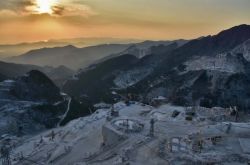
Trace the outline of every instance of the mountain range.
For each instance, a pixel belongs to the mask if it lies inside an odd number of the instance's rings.
[[[135,95],[137,100],[143,101],[147,103],[151,102],[153,98],[160,96],[164,97],[170,102],[179,105],[197,105],[209,107],[216,106],[227,107],[236,105],[243,109],[249,108],[250,91],[249,84],[250,80],[249,69],[249,49],[250,29],[250,25],[240,25],[221,32],[216,35],[204,37],[192,40],[181,46],[173,43],[169,45],[160,45],[151,47],[151,50],[148,55],[138,58],[133,51],[125,51],[123,55],[117,56],[103,61],[87,69],[83,70],[75,76],[75,78],[67,81],[63,88],[65,92],[81,100],[83,97],[87,97],[94,102],[98,102],[103,101],[110,102],[114,101],[114,92],[125,96],[130,95]]]
[[[44,48],[36,50],[32,50],[22,55],[11,57],[4,60],[11,62],[36,65],[41,66],[48,66],[57,67],[62,65],[74,70],[76,70],[87,67],[89,65],[99,62],[103,60],[124,54],[128,52],[134,52],[134,55],[141,56],[141,57],[150,52],[151,46],[164,45],[168,45],[175,42],[181,46],[188,41],[185,40],[179,40],[175,41],[147,41],[135,44],[132,43],[128,44],[106,44],[80,48],[71,45],[60,47],[48,48]]]
[[[108,38],[72,38],[70,39],[54,39],[43,41],[26,43],[10,44],[1,44],[0,47],[0,59],[2,60],[5,58],[7,58],[20,55],[30,51],[31,50],[46,48],[61,47],[69,45],[73,45],[77,47],[85,47],[103,44],[111,44],[115,43],[118,44],[124,44],[141,42],[141,40],[131,39]]]

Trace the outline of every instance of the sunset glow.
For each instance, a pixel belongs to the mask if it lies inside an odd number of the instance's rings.
[[[56,5],[57,1],[58,0],[36,0],[36,8],[35,10],[40,14],[49,13],[47,14],[52,14],[53,12],[53,7]]]
[[[249,16],[250,12],[249,8],[250,4],[250,0],[172,0],[159,0],[155,1],[151,0],[8,0],[6,1],[2,0],[0,3],[0,44],[26,42],[33,42],[43,40],[67,38],[94,37],[133,38],[147,40],[169,40],[183,38],[190,39],[209,34],[216,34],[221,30],[241,24],[250,24]]]

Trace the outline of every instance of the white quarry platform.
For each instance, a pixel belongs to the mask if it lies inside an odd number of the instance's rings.
[[[239,138],[240,145],[243,152],[247,154],[250,154],[250,139],[248,138]]]
[[[135,102],[128,106],[122,102],[120,102],[114,105],[114,110],[119,112],[118,117],[110,116],[110,109],[99,109],[92,115],[74,120],[65,126],[43,132],[41,134],[29,137],[20,138],[13,149],[11,154],[12,164],[21,165],[29,165],[33,161],[46,165],[48,164],[59,165],[121,165],[125,164],[136,165],[165,165],[169,164],[173,165],[192,164],[222,164],[226,165],[241,164],[247,164],[250,160],[250,123],[245,120],[237,123],[233,122],[227,110],[222,108],[214,108],[210,109],[198,107],[193,109],[194,113],[191,120],[186,120],[188,108],[173,106],[168,104],[155,108],[150,106]],[[154,120],[153,135],[150,136],[151,124],[152,119]],[[173,117],[173,111],[178,111],[178,115]],[[55,135],[52,139],[52,130]],[[20,158],[22,154],[23,159]]]

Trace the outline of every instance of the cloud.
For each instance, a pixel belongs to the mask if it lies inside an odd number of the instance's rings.
[[[88,17],[99,14],[96,12],[90,7],[86,5],[76,5],[72,4],[67,6],[64,8],[64,15],[67,16],[79,16]]]
[[[4,10],[0,10],[0,16],[3,17],[15,17],[19,15],[15,12],[11,10],[7,9],[2,9]]]
[[[53,6],[52,9],[54,15],[62,16],[64,14],[65,8],[64,6]]]
[[[6,0],[4,1],[0,1],[0,10],[9,10],[17,12],[25,10],[26,5],[27,6],[34,5],[34,1],[32,0],[8,0],[8,1]]]
[[[3,0],[5,1],[0,1],[0,16],[5,15],[12,15],[13,17],[14,13],[15,13],[19,15],[26,15],[39,14],[36,10],[37,7],[36,0]],[[82,4],[78,4],[70,2],[66,3],[65,1],[58,1],[62,3],[57,3],[53,6],[51,8],[52,12],[51,15],[54,16],[79,16],[88,17],[92,15],[96,15],[97,13],[93,11],[94,10],[90,7],[86,5]]]

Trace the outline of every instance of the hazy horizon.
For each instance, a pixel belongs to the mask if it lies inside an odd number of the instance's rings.
[[[226,29],[221,29],[217,31],[216,31],[212,34],[210,33],[198,36],[191,38],[173,38],[175,39],[161,38],[157,39],[151,38],[133,38],[127,37],[129,38],[123,37],[110,37],[106,36],[100,37],[86,37],[82,36],[70,38],[49,38],[45,40],[24,41],[14,42],[8,43],[10,42],[5,43],[0,42],[0,45],[14,45],[29,44],[44,43],[53,42],[69,44],[70,46],[70,44],[74,45],[74,42],[78,42],[75,40],[79,40],[79,43],[83,41],[84,39],[89,40],[87,39],[100,40],[114,40],[114,43],[118,43],[119,45],[119,41],[124,42],[124,41],[129,43],[129,41],[134,42],[154,41],[165,41],[184,40],[190,40],[197,39],[197,38],[215,35],[221,32],[221,31],[229,29],[236,26],[244,25],[244,22],[243,24],[239,24],[232,26],[224,28]],[[245,24],[245,25],[249,25],[250,25],[250,24]],[[104,42],[103,44],[105,44]],[[108,45],[108,42],[107,43]],[[112,45],[112,42],[111,43]],[[97,44],[98,46],[98,43]]]
[[[92,37],[105,38],[120,38],[129,39],[152,40],[192,39],[197,37],[216,34],[222,30],[242,24],[250,24],[249,14],[250,15],[249,7],[250,5],[250,0],[202,0],[189,0],[183,1],[179,0],[173,1],[159,0],[155,1],[151,0],[129,0],[125,1],[117,0],[50,0],[43,1],[39,0],[9,0],[0,2],[0,44],[11,44],[27,42],[34,42],[55,39],[88,38]]]

